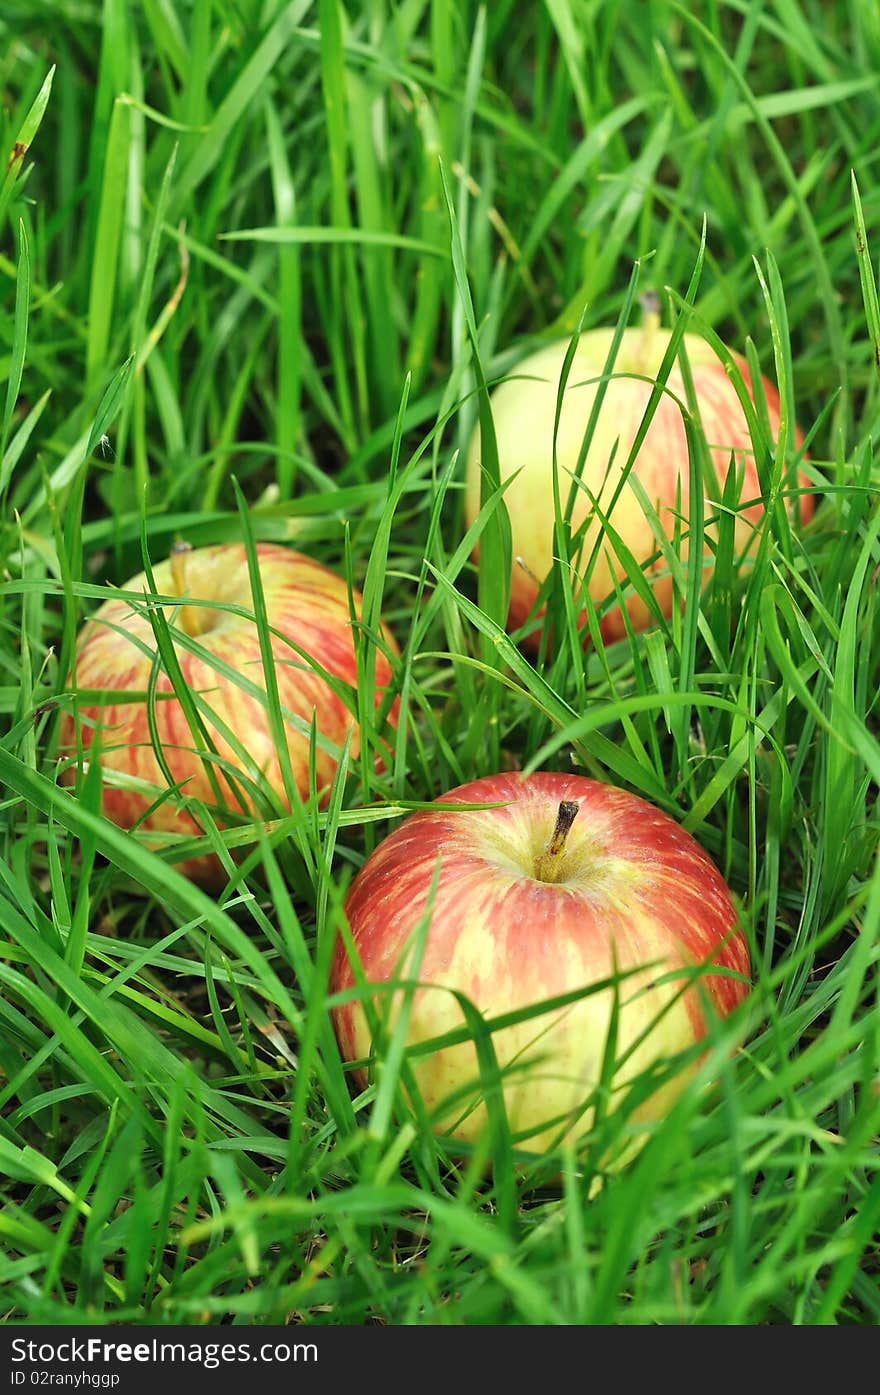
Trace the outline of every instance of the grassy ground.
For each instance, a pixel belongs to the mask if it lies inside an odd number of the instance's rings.
[[[880,17],[872,4],[779,0],[496,1],[484,11],[465,0],[186,0],[9,0],[0,19],[4,151],[14,151],[0,194],[2,489],[0,675],[0,1125],[2,1314],[32,1321],[411,1323],[875,1323],[880,1317],[876,975],[880,932],[877,566],[880,323],[870,249],[880,244]],[[327,1026],[325,976],[342,890],[405,800],[424,800],[504,762],[590,772],[645,794],[682,820],[712,853],[744,904],[758,983],[746,1015],[712,1044],[709,1091],[691,1090],[629,1169],[589,1196],[597,1141],[522,1170],[503,1149],[488,1181],[406,1121],[351,1095]],[[644,288],[663,291],[665,311],[756,355],[807,433],[817,516],[801,539],[771,513],[756,569],[739,577],[722,561],[710,591],[665,630],[532,666],[513,646],[497,647],[498,577],[478,577],[463,541],[460,455],[475,416],[472,331],[489,381],[540,337],[619,320]],[[389,768],[352,767],[333,811],[239,832],[250,861],[227,895],[210,899],[173,870],[173,860],[99,820],[93,781],[72,796],[56,786],[58,714],[76,630],[109,583],[119,585],[183,533],[193,543],[239,537],[245,525],[256,538],[290,540],[363,584],[402,645],[400,738]]]

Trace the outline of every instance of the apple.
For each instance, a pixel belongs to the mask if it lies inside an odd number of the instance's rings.
[[[411,815],[368,856],[347,894],[346,917],[363,978],[356,977],[344,936],[337,940],[330,989],[343,997],[332,1010],[340,1051],[363,1086],[373,1043],[364,996],[390,1031],[408,990],[387,987],[396,979],[417,980],[405,1035],[409,1047],[461,1030],[466,1022],[456,993],[465,995],[488,1021],[619,976],[613,1108],[627,1084],[641,1071],[690,1049],[707,1031],[706,1012],[726,1016],[748,993],[749,953],[730,892],[707,853],[674,820],[638,796],[579,775],[500,773],[459,786],[429,808]],[[528,1152],[543,1153],[565,1134],[575,1138],[590,1129],[594,1111],[586,1104],[600,1077],[616,995],[608,985],[563,1007],[557,1006],[492,1032],[494,1048],[505,1075],[504,1100],[514,1136]],[[413,1074],[436,1131],[473,1143],[486,1123],[472,1038],[410,1055]],[[634,1110],[639,1120],[662,1118],[696,1067],[672,1068],[663,1084]],[[420,964],[406,958],[429,916]],[[359,995],[345,994],[360,981]]]
[[[182,799],[170,794],[149,730],[147,700],[113,702],[114,690],[147,691],[157,645],[149,618],[124,599],[111,598],[101,605],[79,634],[72,683],[78,689],[103,689],[111,694],[101,706],[84,703],[62,717],[61,749],[74,756],[80,742],[86,758],[99,730],[103,813],[121,827],[196,835],[202,831],[188,802],[191,798],[217,807],[218,796],[178,698],[158,699],[154,707],[159,746]],[[175,640],[175,653],[188,688],[206,703],[202,716],[218,756],[210,759],[223,808],[245,815],[255,813],[254,781],[262,776],[284,807],[288,807],[280,762],[263,697],[266,688],[245,546],[231,543],[192,549],[178,543],[169,559],[154,566],[156,594],[181,597],[181,603],[166,606],[168,620],[198,643],[197,653]],[[310,726],[314,715],[317,732],[315,769],[318,791],[325,802],[338,762],[338,752],[353,725],[352,755],[359,750],[356,722],[345,702],[303,654],[343,684],[356,685],[357,669],[347,582],[320,563],[287,547],[259,542],[256,554],[271,636],[274,666],[295,786],[304,799],[309,796]],[[223,875],[218,859],[208,854],[177,864],[190,877],[211,883]],[[392,680],[389,660],[379,648],[376,657],[376,705]],[[143,594],[149,590],[144,573],[130,579],[124,590]],[[158,695],[173,692],[170,678],[160,668],[156,688]],[[184,602],[199,600],[240,607],[246,614]],[[257,692],[248,692],[216,665],[224,664]],[[119,776],[147,783],[150,793],[124,786]],[[383,631],[384,646],[392,655],[398,652],[391,636]],[[248,753],[250,768],[235,747],[236,741]],[[64,776],[70,782],[77,776],[73,765]],[[354,592],[354,604],[359,617],[361,596]],[[388,717],[395,721],[396,703]]]
[[[559,382],[569,341],[553,343],[523,360],[490,396],[502,481],[514,476],[504,495],[511,522],[513,563],[508,627],[521,628],[531,612],[554,557],[553,439]],[[593,508],[591,495],[637,562],[646,568],[662,614],[672,614],[673,582],[649,521],[629,480],[607,515],[634,442],[670,337],[652,310],[642,326],[624,330],[583,469],[572,516],[573,532],[589,518],[577,571],[583,573],[603,525]],[[718,480],[722,488],[733,457],[743,477],[733,536],[737,557],[747,554],[764,511],[753,449],[743,408],[723,364],[708,343],[694,334],[685,334],[684,341],[700,417]],[[684,379],[676,360],[633,467],[667,535],[672,535],[677,515],[682,516],[682,556],[686,558],[689,499],[688,448],[680,404],[686,402]],[[611,329],[594,329],[580,337],[566,384],[557,436],[558,475],[561,506],[565,506],[613,336]],[[624,580],[626,572],[610,541],[601,545],[585,589],[597,607],[614,591],[613,579]],[[472,524],[480,509],[481,439],[478,425],[470,441],[466,469],[466,518]],[[627,628],[620,605],[614,604],[601,615],[600,630],[606,642],[624,637]],[[653,618],[646,601],[629,590],[625,602],[632,628],[645,629]],[[778,438],[780,419],[779,393],[766,378],[761,378],[773,439]],[[711,503],[706,512],[704,570],[712,566],[709,539],[717,534]],[[811,494],[799,495],[799,519],[806,524],[814,509]],[[733,355],[751,394],[752,387],[746,360]],[[533,631],[526,642],[537,648],[539,633]]]

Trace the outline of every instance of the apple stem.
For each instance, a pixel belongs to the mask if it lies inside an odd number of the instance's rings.
[[[172,545],[170,552],[170,562],[174,592],[181,599],[187,592],[187,555],[192,549],[191,544],[183,540],[176,540]],[[184,604],[180,608],[179,619],[181,627],[187,635],[195,638],[201,631],[199,608]]]
[[[553,832],[545,850],[538,858],[535,875],[538,880],[554,883],[559,879],[563,854],[569,832],[579,811],[578,802],[564,800],[560,802]]]

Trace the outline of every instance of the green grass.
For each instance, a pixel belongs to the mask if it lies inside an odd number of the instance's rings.
[[[366,0],[144,0],[12,0],[0,18],[4,179],[0,185],[0,597],[0,1127],[2,1316],[19,1321],[414,1323],[876,1323],[880,1316],[878,787],[880,315],[875,281],[880,227],[880,19],[872,4],[749,0],[492,3]],[[350,876],[405,808],[504,764],[585,771],[642,793],[681,820],[713,855],[743,904],[757,981],[746,1011],[712,1037],[700,1076],[629,1168],[594,1189],[596,1162],[627,1128],[622,1111],[575,1148],[520,1167],[499,1123],[491,1168],[450,1152],[403,1099],[408,1062],[392,1040],[376,1087],[354,1095],[337,1053],[326,1009],[329,960]],[[747,354],[771,376],[806,434],[817,515],[801,537],[771,505],[751,571],[736,573],[723,526],[713,582],[701,599],[688,591],[675,544],[662,544],[687,604],[681,616],[613,647],[579,645],[557,576],[547,596],[564,642],[535,664],[501,635],[508,536],[488,467],[478,570],[463,525],[462,456],[490,384],[541,338],[623,320],[645,289],[660,291],[666,314]],[[394,679],[402,708],[393,759],[373,765],[372,644],[362,643],[359,706],[369,754],[344,762],[332,801],[215,834],[244,855],[227,893],[209,898],[173,868],[192,843],[157,852],[101,819],[95,769],[72,794],[57,785],[57,727],[77,628],[99,599],[184,535],[195,545],[244,535],[301,546],[364,588],[368,635],[381,614],[403,649]],[[777,499],[785,457],[768,442],[758,403],[753,424],[768,500]],[[482,1060],[491,1068],[491,1034],[477,1021]],[[706,447],[692,431],[692,469]]]

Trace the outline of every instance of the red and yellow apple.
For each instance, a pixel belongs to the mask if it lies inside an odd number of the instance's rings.
[[[503,773],[462,785],[436,801],[444,807],[415,812],[376,848],[360,869],[347,896],[346,916],[367,989],[354,974],[344,936],[337,943],[330,988],[344,997],[334,1008],[334,1024],[344,1060],[364,1063],[374,1048],[364,996],[389,1030],[410,992],[407,1045],[414,1046],[462,1029],[466,1021],[456,994],[467,996],[486,1020],[503,1018],[536,1004],[619,978],[572,1002],[499,1027],[491,1037],[505,1077],[503,1089],[510,1126],[528,1152],[542,1152],[565,1134],[576,1137],[591,1127],[590,1096],[600,1077],[617,994],[615,1098],[639,1072],[687,1052],[706,1033],[706,1009],[722,1018],[748,993],[749,952],[728,887],[707,854],[674,820],[638,796],[578,775]],[[473,1142],[486,1123],[474,1043],[468,1039],[410,1056],[414,1076],[437,1131]],[[696,1066],[671,1068],[666,1079],[634,1113],[642,1121],[663,1117]],[[421,961],[414,964],[411,953],[428,916]],[[356,1067],[359,1083],[367,1082],[363,1064]],[[418,988],[392,987],[416,979]],[[493,808],[455,807],[491,803]],[[344,993],[360,981],[358,994]]]
[[[569,342],[552,343],[524,360],[491,394],[502,482],[514,476],[504,494],[511,521],[513,562],[508,628],[522,627],[534,606],[542,583],[550,573],[554,554],[553,440],[559,382]],[[573,532],[588,520],[578,570],[583,572],[604,526],[594,508],[593,500],[648,576],[661,612],[668,617],[673,607],[673,581],[648,517],[629,479],[611,507],[671,336],[650,313],[643,327],[625,329],[586,457],[572,515]],[[684,341],[700,417],[719,484],[723,488],[733,458],[743,477],[733,539],[737,556],[747,555],[764,512],[752,443],[742,405],[721,360],[703,338],[686,333]],[[687,397],[682,372],[675,362],[633,467],[668,537],[681,516],[682,557],[686,559],[689,500],[689,456],[681,406]],[[564,510],[614,333],[609,329],[596,329],[581,336],[570,368],[556,437],[559,491]],[[595,607],[614,593],[614,579],[625,582],[626,570],[609,539],[604,539],[585,587]],[[470,525],[480,508],[481,439],[478,425],[470,442],[466,471],[466,516]],[[604,611],[599,627],[606,642],[625,636],[627,625],[617,604]],[[633,629],[645,629],[653,619],[646,601],[629,589],[625,603]],[[761,378],[772,436],[778,438],[780,419],[779,393],[766,378]],[[707,509],[703,566],[708,580],[716,508]],[[804,524],[814,511],[811,494],[799,495],[799,517]],[[734,357],[751,394],[752,387],[745,359]],[[538,635],[533,631],[527,641],[536,646]]]
[[[245,547],[237,543],[196,548],[176,547],[170,559],[154,566],[156,594],[181,598],[165,608],[169,619],[197,642],[198,653],[175,641],[177,659],[188,689],[199,696],[201,715],[217,754],[202,757],[181,705],[165,672],[159,669],[154,710],[158,743],[173,780],[184,799],[171,795],[152,807],[168,787],[150,735],[147,699],[80,705],[62,719],[61,744],[67,755],[75,755],[80,743],[86,758],[99,730],[103,813],[122,827],[195,835],[201,831],[187,800],[218,805],[239,815],[254,813],[253,782],[265,781],[284,807],[288,807],[279,754],[275,746],[265,698],[266,686]],[[357,683],[357,662],[346,581],[321,564],[288,547],[258,543],[257,558],[271,636],[272,653],[292,772],[298,792],[308,798],[310,773],[310,723],[316,723],[315,775],[320,796],[326,799],[349,728],[353,726],[352,754],[359,750],[356,722],[347,704],[321,674],[320,669],[347,686]],[[100,606],[79,635],[72,684],[77,688],[146,693],[153,668],[156,640],[148,615],[125,600],[112,597]],[[219,862],[211,854],[178,864],[179,869],[199,880],[214,881],[220,872]],[[392,677],[389,662],[380,650],[376,657],[376,700],[378,705]],[[125,591],[143,594],[149,590],[144,573],[127,582]],[[387,631],[383,643],[390,653],[398,652]],[[358,616],[362,597],[354,593]],[[244,614],[218,607],[237,606]],[[208,774],[209,761],[218,788]],[[75,766],[65,776],[75,779]]]

